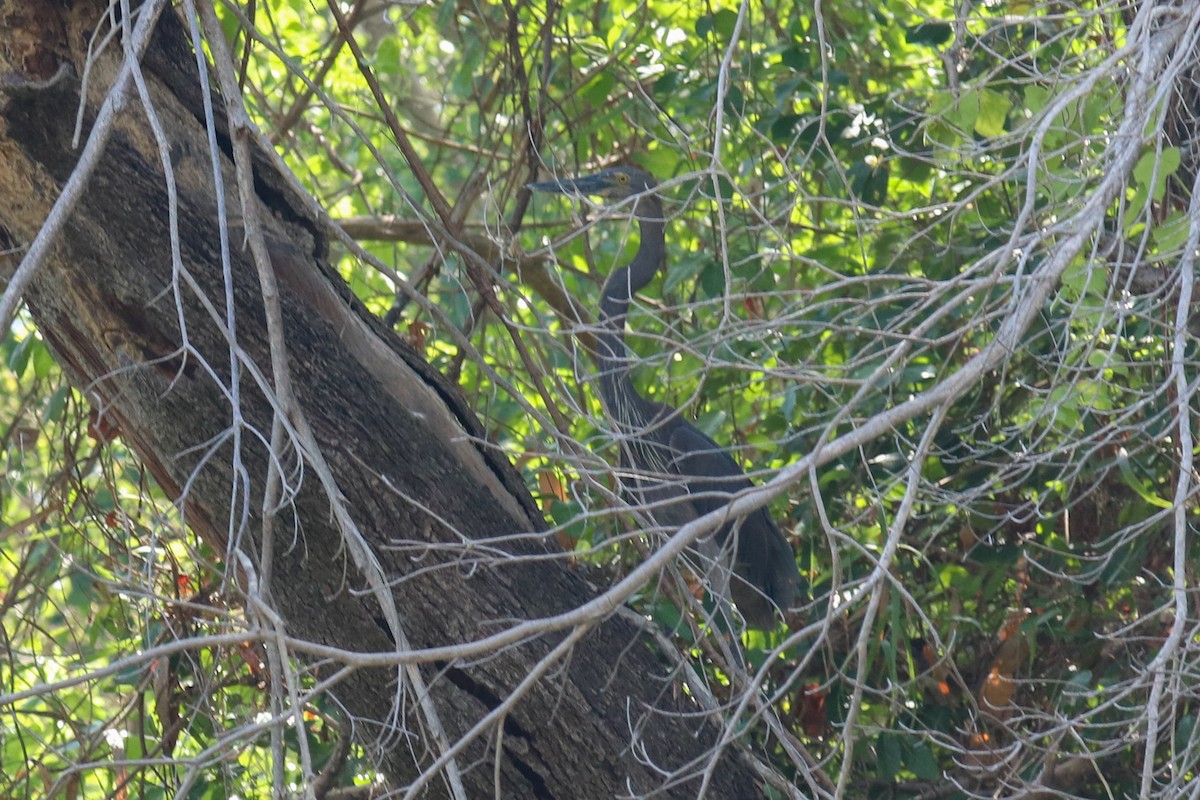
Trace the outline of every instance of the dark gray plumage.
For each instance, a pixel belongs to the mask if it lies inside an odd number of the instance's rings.
[[[665,259],[665,222],[661,200],[655,193],[656,181],[646,172],[630,167],[613,167],[589,176],[529,184],[532,191],[599,196],[616,200],[634,197],[634,213],[641,229],[639,247],[631,263],[612,272],[603,286],[600,305],[601,315],[595,358],[599,371],[599,390],[604,406],[622,434],[622,460],[634,475],[625,488],[646,506],[658,525],[675,528],[701,515],[727,506],[730,496],[753,485],[726,450],[681,417],[680,411],[640,396],[629,377],[634,363],[624,341],[625,320],[631,296],[649,283]],[[730,594],[746,622],[761,629],[775,626],[775,608],[787,609],[795,599],[799,578],[793,551],[765,508],[761,508],[720,528],[715,539],[723,549],[736,534]]]

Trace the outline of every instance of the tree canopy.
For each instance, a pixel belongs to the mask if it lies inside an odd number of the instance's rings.
[[[521,558],[613,602],[604,615],[630,624],[628,648],[664,668],[662,711],[711,723],[715,745],[655,787],[669,796],[727,796],[715,775],[736,759],[764,797],[1179,797],[1196,776],[1199,650],[1195,576],[1197,334],[1194,306],[1200,9],[1180,3],[679,2],[672,0],[423,2],[187,2],[163,10],[199,48],[189,79],[247,117],[329,218],[329,262],[360,306],[395,329],[475,414],[460,436],[514,469],[538,505],[493,510],[531,524],[440,552],[465,580]],[[338,654],[269,642],[262,624],[274,610],[247,588],[239,557],[264,567],[256,516],[212,520],[223,549],[187,518],[190,481],[166,486],[98,400],[105,381],[71,386],[46,318],[21,309],[0,338],[0,598],[5,612],[0,643],[0,795],[7,797],[317,797],[459,795],[455,769],[501,775],[499,754],[521,737],[499,716],[460,736],[487,754],[457,765],[434,728],[365,735],[332,687]],[[765,501],[793,545],[802,577],[800,598],[774,630],[747,629],[722,610],[686,551],[644,582],[623,580],[682,535],[659,530],[617,490],[619,434],[599,403],[589,349],[601,283],[638,245],[629,207],[529,194],[526,183],[632,163],[655,174],[668,217],[666,265],[628,315],[639,391],[681,410],[767,489],[738,499],[741,511]],[[33,253],[12,205],[0,213],[1,324],[26,290],[16,266]],[[137,15],[114,3],[110,15],[63,23],[62,41],[129,50]],[[556,671],[600,653],[590,621],[565,631],[535,679],[552,696]],[[455,668],[510,656],[507,642],[420,670],[429,687],[473,680]],[[17,128],[28,95],[59,90],[48,81],[0,84],[0,126]],[[323,480],[317,459],[276,464],[264,456],[246,462],[290,484]],[[196,440],[172,452],[203,477],[209,457],[237,465],[237,451]],[[356,555],[341,551],[348,593],[383,596]],[[150,142],[153,105],[133,89],[123,119]],[[300,511],[277,522],[280,549],[307,547]],[[629,704],[628,752],[640,759],[646,709]],[[164,161],[180,170],[209,167],[209,155],[164,148]],[[517,628],[533,606],[477,622],[488,635]],[[418,768],[398,785],[382,752],[408,750]],[[230,205],[220,223],[236,249],[249,226]],[[585,601],[561,596],[535,608],[548,617]],[[266,446],[280,435],[267,420],[245,425]],[[130,359],[176,368],[170,348]],[[400,530],[392,542],[402,555],[422,535]],[[575,759],[593,758],[592,741],[571,742]],[[594,665],[597,692],[618,666]],[[360,525],[377,510],[341,505]],[[373,431],[347,419],[347,440]],[[0,30],[23,11],[0,8]]]

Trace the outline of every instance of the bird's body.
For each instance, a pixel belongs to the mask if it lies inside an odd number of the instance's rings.
[[[598,383],[601,400],[620,433],[624,488],[642,503],[658,525],[674,529],[704,514],[726,507],[731,496],[754,486],[726,450],[684,419],[678,410],[643,397],[633,385],[630,374],[634,363],[624,342],[625,319],[632,295],[647,285],[662,264],[665,251],[665,219],[654,179],[645,172],[628,167],[615,167],[587,177],[530,184],[529,189],[579,195],[598,195],[613,199],[635,197],[634,213],[640,224],[639,248],[630,264],[614,271],[605,282],[601,296],[601,322],[595,356],[600,375]],[[721,527],[715,538],[723,550],[736,535],[730,593],[742,616],[754,627],[767,628],[775,625],[775,608],[787,610],[795,598],[800,577],[791,548],[766,509],[760,508]]]

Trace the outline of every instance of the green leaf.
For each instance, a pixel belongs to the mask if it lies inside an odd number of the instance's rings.
[[[1080,670],[1071,676],[1067,684],[1083,689],[1090,689],[1092,681],[1093,674],[1091,670]]]
[[[1191,221],[1185,212],[1180,211],[1170,215],[1160,224],[1155,227],[1154,232],[1155,241],[1160,251],[1171,252],[1184,245],[1190,230]]]
[[[1173,503],[1161,497],[1155,492],[1152,484],[1138,475],[1135,471],[1132,459],[1123,453],[1117,460],[1118,468],[1123,481],[1128,487],[1132,489],[1146,502],[1155,507],[1166,509],[1170,509],[1174,507]]]
[[[744,115],[746,111],[746,104],[744,94],[740,88],[736,86],[730,86],[727,90],[724,104],[725,108],[728,113],[740,116]]]
[[[1186,714],[1180,717],[1176,725],[1175,732],[1176,741],[1178,747],[1186,747],[1193,739],[1193,735],[1196,725],[1197,719],[1194,714]]]
[[[675,631],[689,631],[690,626],[681,624],[682,616],[680,609],[660,594],[652,610],[652,618],[661,629]]]
[[[725,290],[725,276],[723,267],[720,262],[713,260],[707,264],[700,276],[700,286],[707,298],[716,299],[724,296]]]
[[[576,542],[586,546],[585,536],[586,530],[583,520],[583,510],[579,502],[573,500],[564,502],[556,499],[550,503],[549,514],[556,525],[561,526],[564,534]]]
[[[697,34],[702,38],[706,38],[711,34],[715,34],[719,38],[726,41],[731,38],[736,22],[737,14],[729,9],[721,9],[711,14],[706,14],[697,20],[695,28]]]
[[[242,29],[238,17],[230,13],[220,13],[222,8],[218,7],[218,17],[222,31],[228,43],[232,45],[236,43],[240,34]]]
[[[115,511],[116,505],[112,492],[106,488],[97,489],[92,498],[92,502],[95,508],[101,512]]]
[[[71,389],[65,385],[58,388],[48,400],[44,414],[45,421],[57,421],[61,418]]]
[[[780,59],[782,64],[787,67],[798,72],[804,72],[809,68],[810,62],[810,48],[796,44],[785,49],[780,55]]]
[[[937,568],[937,580],[945,587],[952,589],[958,589],[962,591],[972,591],[978,584],[978,579],[973,577],[970,572],[967,572],[966,567],[956,564],[944,564]]]
[[[905,767],[919,779],[929,781],[937,779],[941,776],[941,771],[931,749],[924,743],[913,743],[911,739],[905,738],[905,745],[906,756],[904,762]]]
[[[972,553],[973,559],[983,565],[988,565],[1000,567],[1007,567],[1016,564],[1022,554],[1021,549],[1013,545],[988,546],[974,548]]]
[[[1013,104],[1007,96],[991,90],[983,90],[977,94],[977,99],[979,111],[975,119],[974,129],[979,135],[989,138],[1000,136],[1005,132],[1005,125],[1008,114]]]
[[[1024,107],[1030,114],[1035,115],[1043,109],[1047,104],[1051,96],[1051,92],[1047,89],[1041,86],[1034,84],[1029,84],[1024,89]]]
[[[671,294],[685,282],[693,279],[704,270],[711,260],[700,256],[698,253],[692,253],[685,257],[678,259],[668,268],[662,289],[662,294]]]
[[[903,765],[903,754],[902,743],[899,736],[888,731],[879,735],[876,742],[877,772],[879,779],[886,781],[892,781],[900,771]]]
[[[198,781],[194,783],[188,795],[188,800],[224,800],[228,795],[224,782],[217,780],[210,781]]]
[[[936,95],[931,101],[929,109],[929,122],[925,129],[925,136],[929,142],[947,150],[949,158],[954,159],[953,149],[961,142],[964,133],[974,128],[974,117],[964,118],[960,109],[954,104],[953,99],[949,94]]]
[[[1107,561],[1099,576],[1101,582],[1106,586],[1112,587],[1129,580],[1134,576],[1141,573],[1145,566],[1147,542],[1145,536],[1128,542],[1116,548],[1110,553]]]
[[[615,84],[615,78],[612,72],[606,70],[597,73],[589,83],[585,85],[581,91],[581,96],[592,106],[597,108],[606,105],[610,92]]]
[[[1166,182],[1178,169],[1181,163],[1181,156],[1178,148],[1174,147],[1163,148],[1160,152],[1152,150],[1142,156],[1133,170],[1133,176],[1138,184],[1142,187],[1152,186],[1152,196],[1155,201],[1161,201],[1165,193]]]
[[[35,337],[33,336],[27,336],[13,348],[8,357],[7,364],[19,381],[22,378],[31,356],[31,350]]]
[[[1107,277],[1104,270],[1095,266],[1091,260],[1078,259],[1070,265],[1064,273],[1062,278],[1063,294],[1068,300],[1077,301],[1086,297],[1099,301],[1103,301],[1107,283]]]
[[[974,131],[980,108],[976,93],[967,93],[959,103],[950,103],[942,117],[959,132],[969,132]]]
[[[382,73],[395,73],[404,62],[404,57],[400,45],[399,37],[387,37],[381,41],[372,60],[377,70]]]
[[[40,379],[47,379],[54,371],[57,367],[57,365],[45,344],[42,340],[38,339],[36,345],[33,349],[32,358],[34,370],[34,374]]]
[[[796,129],[805,118],[801,115],[797,114],[785,114],[777,117],[772,121],[768,129],[769,134],[772,139],[778,142],[785,142],[790,141]]]
[[[667,72],[654,82],[652,91],[655,97],[661,100],[665,100],[678,90],[680,81],[678,72]]]
[[[906,42],[910,44],[931,46],[936,47],[951,39],[953,34],[951,25],[943,22],[923,22],[906,28]]]
[[[675,175],[679,171],[680,159],[680,154],[676,151],[669,148],[651,146],[647,151],[637,159],[643,168],[662,179]]]
[[[69,586],[66,593],[67,601],[72,607],[86,612],[91,609],[96,597],[94,582],[91,576],[85,570],[75,570],[69,578]]]

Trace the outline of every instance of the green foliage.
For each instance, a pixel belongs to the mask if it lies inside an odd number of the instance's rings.
[[[1056,260],[1107,176],[1132,84],[1107,60],[1129,34],[1121,8],[881,2],[704,4],[657,0],[546,5],[486,2],[400,7],[359,30],[367,61],[421,161],[406,163],[350,52],[329,49],[337,26],[311,3],[279,0],[258,7],[247,63],[247,103],[293,169],[335,217],[395,215],[412,221],[435,213],[414,174],[425,169],[451,202],[474,174],[488,178],[465,217],[464,235],[524,258],[552,257],[553,281],[593,317],[599,282],[637,246],[626,216],[566,199],[520,202],[526,181],[633,160],[659,177],[670,218],[668,266],[630,314],[630,347],[643,363],[634,381],[647,397],[676,406],[764,478],[953,378],[997,341],[1032,275]],[[1172,526],[1179,476],[1191,456],[1179,446],[1179,415],[1197,404],[1176,394],[1169,359],[1195,369],[1195,340],[1175,352],[1175,283],[1138,291],[1125,257],[1147,275],[1177,264],[1193,230],[1186,194],[1196,170],[1157,105],[1143,122],[1141,148],[1101,226],[1061,270],[1017,347],[946,402],[940,424],[930,411],[900,419],[822,463],[771,506],[794,542],[806,586],[790,629],[743,634],[744,660],[763,677],[783,723],[835,783],[844,774],[854,797],[950,796],[949,779],[987,796],[1042,776],[1051,757],[1092,759],[1097,769],[1064,790],[1079,796],[1135,796],[1146,752],[1139,743],[1149,664],[1171,630],[1178,533]],[[125,447],[86,439],[84,399],[66,389],[37,333],[22,329],[0,342],[7,476],[0,488],[0,593],[7,601],[2,693],[78,678],[162,642],[239,630],[238,610],[219,606],[220,556],[197,545]],[[454,376],[498,444],[514,456],[565,550],[604,581],[623,576],[655,542],[614,498],[615,437],[591,388],[588,358],[546,291],[496,255],[490,280],[506,322],[496,320],[459,256],[421,230],[392,237],[382,231],[363,246],[431,301],[406,305],[400,330],[438,368]],[[139,795],[208,797],[267,796],[275,755],[258,730],[235,738],[219,760],[205,753],[221,735],[271,711],[254,656],[234,646],[201,646],[164,659],[180,730],[168,756],[203,760],[201,780],[164,757],[166,736],[149,663],[13,702],[19,732],[0,736],[0,795],[55,791],[100,798],[135,780]],[[733,670],[712,660],[727,624],[704,622],[663,584],[643,589],[630,603],[672,636],[721,701],[734,695]],[[1195,772],[1196,694],[1181,690],[1153,765],[1178,776]],[[385,313],[398,292],[390,275],[341,250],[337,267],[371,311]],[[761,758],[804,787],[796,751],[754,718],[732,721]],[[318,769],[334,750],[336,709],[307,704],[302,732]],[[299,786],[297,727],[289,726],[282,746],[287,780]],[[367,760],[352,754],[340,784],[369,781]],[[246,23],[222,9],[229,42],[247,47]],[[152,766],[67,768],[146,758]],[[1110,256],[1104,237],[1119,239],[1124,256]],[[297,73],[320,81],[315,97]],[[578,237],[572,211],[590,223]]]

